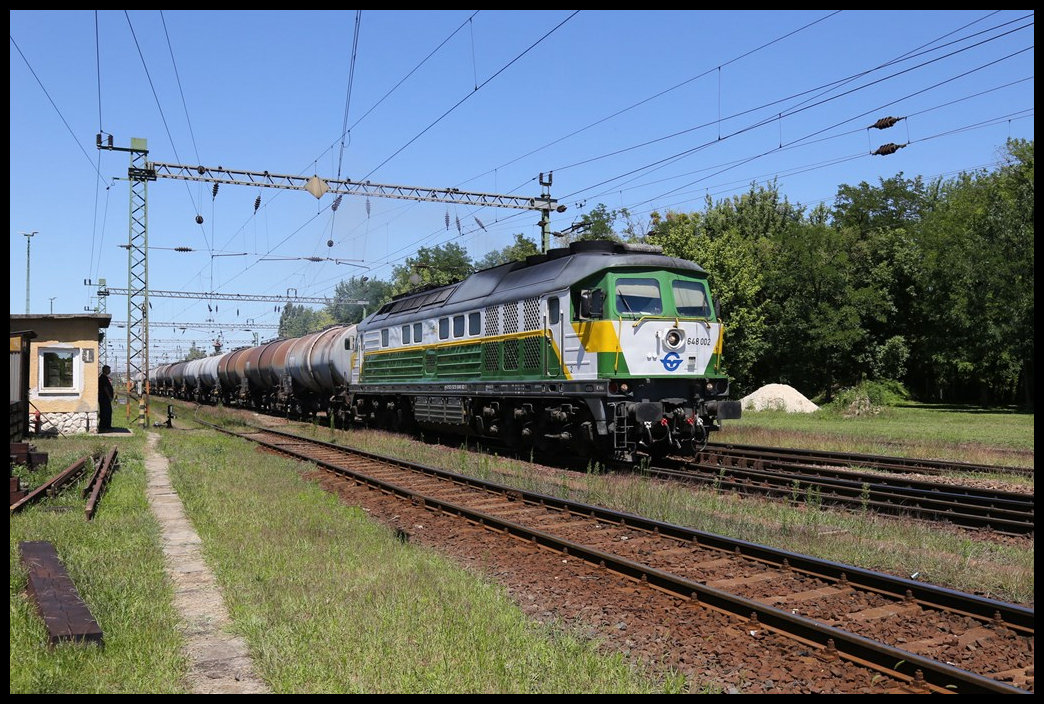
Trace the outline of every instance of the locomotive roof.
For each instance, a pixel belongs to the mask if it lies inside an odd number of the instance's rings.
[[[428,317],[512,301],[566,288],[605,269],[638,267],[686,270],[696,274],[706,274],[705,270],[693,262],[664,255],[660,247],[598,240],[573,243],[567,248],[553,249],[544,253],[477,272],[460,282],[404,295],[392,300],[359,325],[363,329],[376,325],[382,326],[419,317]]]

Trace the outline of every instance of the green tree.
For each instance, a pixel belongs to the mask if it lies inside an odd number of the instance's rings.
[[[857,186],[840,185],[835,200],[833,216],[834,226],[841,228],[848,227],[860,232],[869,232],[877,230],[906,228],[918,221],[931,209],[938,199],[938,182],[926,186],[921,177],[905,180],[901,172],[893,178],[881,179],[880,186],[872,187],[864,181]]]
[[[824,391],[829,399],[835,386],[855,383],[868,369],[858,363],[856,355],[865,333],[859,311],[857,291],[851,278],[851,239],[845,232],[826,225],[795,224],[773,240],[768,277],[772,284],[772,294],[766,303],[766,314],[771,323],[769,327],[769,343],[774,352],[775,378],[805,391]]]
[[[1001,275],[1006,284],[1009,324],[1008,345],[1018,371],[1018,399],[1024,409],[1033,410],[1035,396],[1034,311],[1035,292],[1034,183],[1034,141],[1009,140],[1005,146],[1004,164],[996,175],[998,197],[993,204],[1001,240],[996,245],[1008,252]]]
[[[392,291],[396,295],[423,287],[444,285],[462,280],[475,271],[475,267],[470,257],[461,245],[452,242],[431,248],[421,247],[414,256],[407,258],[402,266],[395,266],[392,273]]]
[[[599,204],[588,212],[583,214],[571,225],[562,229],[556,236],[552,246],[565,246],[573,242],[593,240],[607,240],[621,242],[624,238],[614,230],[614,226],[617,219],[622,218],[626,221],[628,234],[634,235],[635,226],[630,214],[626,208],[619,210],[609,210],[605,204]]]
[[[366,314],[372,313],[390,299],[392,294],[392,287],[390,283],[365,276],[354,277],[340,282],[336,285],[332,302],[327,305],[326,312],[335,323],[346,324],[354,324],[360,322]]]
[[[926,391],[943,400],[976,402],[986,405],[1009,403],[1019,398],[1027,405],[1032,405],[1033,373],[1034,253],[1033,142],[1008,143],[1004,166],[993,172],[981,171],[962,174],[941,184],[943,197],[938,208],[923,222],[920,233],[927,256],[927,272],[920,292],[921,317],[927,321],[925,333],[912,350],[912,365],[931,385]]]
[[[747,193],[717,202],[707,197],[703,213],[653,213],[647,242],[661,246],[666,254],[695,262],[707,270],[713,298],[719,303],[724,325],[724,366],[733,381],[733,395],[744,395],[766,383],[779,382],[780,365],[777,352],[769,345],[769,328],[778,322],[769,319],[769,305],[779,290],[770,278],[772,271],[772,239],[780,236],[788,226],[801,222],[802,212],[779,195],[776,183],[763,187],[752,185]]]
[[[476,271],[490,268],[514,261],[524,261],[528,256],[540,254],[540,249],[537,243],[522,234],[516,234],[513,243],[499,250],[491,251],[475,263]]]
[[[197,347],[195,343],[193,342],[189,350],[182,361],[190,361],[203,358],[209,355],[204,350]]]
[[[284,307],[280,317],[278,333],[281,338],[299,337],[319,331],[335,322],[326,310],[316,310],[300,305],[296,305],[288,302]]]
[[[846,185],[839,186],[833,213],[833,225],[846,233],[846,241],[850,242],[851,280],[860,319],[866,333],[855,355],[857,362],[870,378],[903,380],[905,364],[890,368],[883,360],[896,361],[907,358],[898,351],[914,346],[927,324],[920,316],[929,312],[917,305],[918,291],[924,284],[927,273],[924,267],[926,255],[918,234],[921,224],[938,206],[940,194],[938,181],[927,185],[920,178],[905,179],[901,173],[894,177],[881,180],[879,186],[873,187],[864,182],[855,187]]]

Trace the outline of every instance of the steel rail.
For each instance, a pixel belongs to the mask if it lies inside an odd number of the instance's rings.
[[[803,462],[809,464],[842,464],[869,467],[901,473],[945,474],[952,473],[1014,474],[1032,476],[1034,472],[1032,468],[998,465],[987,465],[948,460],[897,457],[845,452],[781,448],[712,442],[707,444],[704,453],[729,452],[736,456],[769,458],[790,462]]]
[[[476,524],[602,567],[675,596],[748,619],[752,628],[770,628],[818,648],[825,659],[841,657],[886,673],[901,680],[942,693],[1029,693],[1011,685],[833,627],[651,567],[457,504],[423,495],[395,484],[279,444],[217,426],[210,426],[221,432],[246,439],[301,461],[308,462],[386,493],[469,521]],[[479,480],[453,472],[270,429],[253,428],[253,434],[266,433],[292,440],[470,486],[508,494],[528,503],[557,507],[575,514],[635,527],[641,525],[652,527],[656,532],[687,536],[702,536],[701,542],[725,541],[735,549],[786,555],[792,568],[800,568],[793,562],[826,565],[831,563],[708,534],[628,514]],[[904,580],[843,565],[835,565],[848,571],[838,573],[863,576],[882,583],[898,583]],[[1014,613],[1027,612],[1024,608],[964,594],[972,602],[1014,608]],[[928,587],[927,592],[958,594],[938,587]],[[1000,610],[995,610],[993,620],[1002,618]],[[1032,610],[1027,613],[1032,625]]]
[[[968,487],[957,487],[935,484],[923,488],[916,483],[908,487],[892,485],[887,482],[871,481],[869,474],[853,479],[823,477],[817,468],[792,467],[788,470],[751,469],[739,467],[689,464],[682,469],[652,467],[644,471],[651,475],[675,480],[692,481],[723,488],[784,498],[808,497],[811,489],[818,491],[814,499],[825,504],[877,511],[885,514],[908,515],[927,520],[947,522],[971,528],[983,528],[1019,535],[1031,534],[1035,531],[1034,496],[1009,492],[991,492]]]

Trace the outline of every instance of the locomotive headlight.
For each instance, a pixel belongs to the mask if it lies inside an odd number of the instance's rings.
[[[708,394],[715,395],[725,395],[728,391],[728,379],[719,379],[715,381],[711,380],[707,381],[706,388]]]
[[[684,334],[680,329],[674,328],[668,330],[664,337],[664,343],[667,348],[673,350],[680,349],[683,345],[685,339]]]

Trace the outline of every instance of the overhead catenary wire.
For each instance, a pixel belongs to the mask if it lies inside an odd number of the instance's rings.
[[[337,137],[340,141],[349,131],[357,126],[382,103],[399,88],[440,50],[465,26],[481,11],[475,11],[434,49],[430,52],[410,71],[390,89],[368,110],[346,130],[342,128],[341,136]],[[253,215],[256,215],[261,203],[260,194],[255,201]],[[284,240],[274,247],[269,248],[269,254],[286,241]],[[229,242],[236,236],[237,232],[230,235]],[[327,151],[337,144],[336,140]],[[347,104],[346,106],[346,118],[347,116]]]
[[[172,149],[177,159],[181,160],[163,108],[150,74],[147,63],[138,41],[128,12],[124,10],[125,15],[132,39],[142,64],[149,85],[151,90],[162,122]],[[200,212],[186,182],[186,191],[197,213]],[[212,247],[204,229],[200,227],[200,231],[209,251]],[[197,215],[197,224],[203,225],[199,221]]]
[[[827,86],[822,86],[818,88],[809,89],[795,96],[791,96],[782,98],[766,103],[761,106],[741,111],[730,117],[737,117],[775,104],[789,101],[803,94],[814,92],[822,89],[831,85],[837,85],[849,82],[855,78],[866,75],[874,71],[888,66],[905,57],[908,60],[919,55],[918,50],[914,50],[910,52],[907,52],[901,56],[887,62],[878,65],[871,69],[866,70],[852,76],[830,82]],[[660,160],[647,164],[643,167],[637,168],[623,174],[608,178],[598,184],[586,188],[571,192],[560,198],[563,200],[575,199],[581,197],[582,194],[600,185],[604,186],[626,176],[632,175],[660,164],[669,162],[690,154],[698,149],[718,143],[721,140],[710,140],[703,145],[680,152]],[[581,163],[589,163],[597,159],[605,158],[612,154],[620,154],[620,149],[613,152],[589,159],[584,162],[575,162],[571,164],[557,166],[554,170],[559,172],[578,165]],[[631,148],[636,148],[679,135],[689,131],[714,124],[714,122],[710,121],[704,125],[698,126],[694,128],[653,140],[649,140]],[[777,116],[775,115],[768,119],[759,121],[754,124],[749,126],[743,130],[739,130],[729,136],[734,136],[748,130],[750,130],[776,120]],[[841,96],[833,96],[813,104],[807,104],[795,109],[795,112],[799,112],[835,99]],[[941,39],[951,36],[954,32],[948,32],[940,37],[917,48],[919,49],[937,42]],[[946,57],[942,57],[920,64],[917,68],[941,60]],[[1026,25],[1007,31],[1000,36],[1004,36],[1020,29],[1024,29]],[[997,37],[992,37],[979,42],[974,46],[978,46],[988,41],[991,41]],[[990,29],[997,29],[1008,25],[1017,20],[1011,22],[1007,22]],[[971,47],[969,47],[947,54],[947,57],[963,51]],[[906,72],[904,71],[893,74],[887,78],[893,78]],[[743,159],[741,163],[748,163],[754,159]],[[871,83],[862,85],[860,88],[865,88],[874,83]],[[841,95],[845,95],[859,89],[853,89]],[[764,152],[757,155],[759,157],[772,152]],[[693,184],[687,184],[678,188],[685,188]],[[669,195],[672,191],[668,191],[663,195]],[[415,246],[421,240],[413,242]],[[964,26],[969,26],[975,23],[970,23]],[[402,249],[408,249],[411,247],[407,246]],[[747,52],[744,56],[748,55],[752,52]],[[621,111],[613,115],[619,115]],[[656,197],[649,199],[654,201]],[[983,33],[978,32],[975,36]],[[529,154],[535,153],[532,150]],[[573,132],[571,134],[577,134],[577,132]],[[556,140],[553,144],[561,140]],[[656,95],[662,95],[662,92]],[[1026,19],[1024,17],[1019,19]],[[906,69],[908,71],[913,69]],[[429,239],[427,237],[423,239]],[[884,79],[879,79],[879,81]]]
[[[364,176],[362,180],[366,180],[377,170],[403,151],[424,134],[485,86],[501,74],[533,49],[577,14],[580,12],[576,10],[504,65],[488,78],[476,87],[474,91],[466,95],[393,153]]]
[[[719,140],[710,140],[702,145],[674,154],[671,156],[646,165],[643,167],[637,168],[625,174],[621,174],[614,177],[610,177],[596,185],[605,185],[626,176],[641,172],[659,164],[666,163],[692,153],[696,150],[702,148],[718,143]],[[663,197],[683,188],[690,187],[694,184],[690,183],[683,185],[665,192],[659,196],[656,196],[643,202],[647,203]],[[742,164],[749,163],[756,159],[764,156],[772,152],[774,150],[769,150],[736,162],[737,165]],[[763,120],[753,125],[747,127],[742,130],[738,130],[736,134],[768,123],[776,119],[775,117],[768,120]],[[568,194],[562,198],[563,200],[576,198],[586,191],[584,189],[579,191],[575,191]],[[891,74],[888,78],[893,78],[903,74],[912,69],[906,69],[906,70]],[[1006,35],[1011,33],[1020,29],[1026,29],[1026,24],[1013,30],[1010,30],[1004,33]],[[920,64],[915,68],[921,67],[939,60],[942,60],[938,58],[931,61]],[[426,240],[431,238],[431,236],[427,236],[421,240],[415,240],[412,246],[416,246],[421,241]],[[811,108],[810,104],[800,107],[799,111],[805,110]],[[1013,54],[1009,54],[1008,56],[997,60],[1000,61],[1022,52],[1016,52]],[[861,87],[863,88],[886,79],[880,79]],[[755,109],[749,109],[736,114],[739,115],[751,112]],[[976,46],[980,45],[987,41],[991,41],[993,38],[977,42]],[[814,132],[800,139],[807,139],[819,132]],[[788,98],[784,98],[771,102],[774,103],[782,102],[789,99]],[[950,56],[965,50],[963,49],[958,51],[952,52],[946,56]],[[834,96],[824,100],[821,102],[826,102],[834,99],[838,96]],[[570,165],[557,167],[556,170],[569,168]],[[409,245],[400,249],[400,251],[408,250],[412,247]],[[879,65],[882,66],[887,66],[895,62],[894,61]],[[979,70],[990,64],[987,64],[972,70]],[[912,58],[911,52],[907,52],[906,57]],[[857,75],[865,75],[870,72],[860,72],[862,73]],[[956,80],[956,76],[947,80]],[[965,73],[961,75],[968,75],[971,71]],[[853,89],[846,93],[850,93],[857,89]],[[953,33],[949,33],[942,36],[948,36]],[[831,83],[838,83],[838,80]],[[857,118],[850,118],[850,121]],[[1004,24],[1010,24],[1009,22]],[[940,58],[946,58],[945,56]],[[803,92],[809,92],[808,90]],[[923,92],[922,90],[917,92]],[[842,122],[837,124],[843,124]],[[838,125],[834,125],[835,128]],[[820,130],[821,132],[826,130]]]
[[[463,220],[470,222],[474,219],[479,219],[486,226],[483,228],[462,228],[454,233],[455,237],[460,237],[469,238],[470,246],[474,246],[474,242],[485,241],[475,237],[476,233],[492,232],[496,231],[504,235],[513,231],[509,229],[511,222],[519,222],[517,218],[511,217],[498,218],[492,222],[480,213],[476,214],[464,212],[463,210],[456,215]],[[634,210],[644,207],[644,201],[640,198],[634,198],[628,193],[623,193],[621,204],[630,207]],[[373,212],[372,216],[375,221],[380,221],[380,224],[374,223],[375,228],[383,226],[389,215],[394,216],[394,214],[390,211],[379,207]],[[594,202],[595,195],[598,191],[598,187],[594,189],[575,193],[570,193],[569,196],[575,197],[578,201],[582,198],[589,201]],[[821,137],[837,130],[836,124],[831,131],[830,127],[823,134],[811,138],[807,138],[807,134],[817,125],[813,123],[806,125],[810,128],[802,132],[806,137],[806,141],[811,143],[813,140],[817,140]],[[619,193],[621,189],[621,183],[626,179],[621,179],[604,186],[606,193]],[[742,172],[752,172],[751,168],[745,169],[741,166],[736,166],[731,171],[732,175],[735,176],[737,184],[743,182]],[[838,149],[835,153],[835,159],[822,159],[816,162],[826,164],[844,157],[843,155],[850,154],[852,150]],[[668,185],[672,182],[664,179],[670,178],[667,171],[677,171],[681,170],[690,171],[690,169],[675,168],[661,170],[662,178],[658,179],[664,186]],[[397,249],[397,245],[404,245],[409,238],[397,234],[391,244],[390,249],[394,250]],[[259,255],[266,249],[273,251],[279,251],[280,247],[268,248],[264,246],[263,237],[261,237],[262,242],[262,246],[258,247],[245,247]],[[259,218],[260,211],[256,210],[253,213],[259,217],[249,218],[248,222],[252,221],[259,230],[266,218]],[[701,184],[723,183],[723,179],[717,178],[713,174],[701,180]],[[670,193],[665,200],[672,201],[681,192],[675,192],[671,189],[665,187],[660,189],[660,193]],[[306,270],[311,274],[314,273],[318,275],[311,278],[318,284],[320,275],[326,272],[314,267]],[[250,262],[239,261],[229,268],[228,275],[236,273],[241,265]],[[634,184],[641,185],[637,182],[648,182],[656,178],[655,174],[649,173],[647,176],[636,180]],[[276,243],[282,239],[284,234],[291,230],[284,230],[280,234],[273,233],[272,243]],[[795,146],[793,139],[783,139],[778,143],[790,146]],[[292,239],[281,247],[283,252],[292,248],[285,245],[287,244],[294,245],[296,240]],[[922,139],[931,138],[930,134],[927,138],[922,129],[916,135],[917,139]],[[673,183],[682,183],[686,185],[693,179],[679,179]],[[689,163],[682,161],[676,165],[678,167],[691,166],[691,159]],[[917,111],[913,110],[901,111],[903,115],[912,115]],[[565,178],[560,181],[570,186],[574,186],[574,183]],[[605,169],[606,176],[612,175],[612,167]],[[441,223],[441,226],[438,228],[440,232],[445,232],[445,227],[446,223]],[[585,187],[590,186],[590,182],[586,183],[577,183],[576,185]],[[749,163],[742,160],[732,160],[733,163]],[[771,164],[766,164],[767,168],[763,168],[766,172],[771,170]],[[421,228],[417,235],[424,236],[424,228]],[[907,139],[895,139],[894,142],[907,142]],[[750,151],[749,154],[760,154],[761,152]],[[723,163],[726,159],[719,159],[716,163]],[[356,233],[361,232],[361,227],[356,227]],[[799,166],[795,166],[792,171],[802,168]],[[810,164],[808,168],[815,169],[814,165]],[[622,188],[631,188],[630,183]],[[900,114],[900,111],[894,111],[894,114]],[[805,161],[811,162],[816,160],[809,159]],[[701,159],[701,161],[711,161],[708,159]],[[704,171],[705,174],[710,174],[710,171]],[[334,210],[329,213],[325,213],[328,217]],[[344,210],[342,215],[350,211]],[[910,143],[917,144],[912,139]],[[877,119],[878,115],[875,115],[873,119]],[[866,124],[860,123],[862,128]],[[192,87],[186,84],[186,88]],[[941,132],[941,130],[937,130],[935,133]],[[866,149],[862,153],[866,155]],[[295,245],[292,249],[298,249]],[[633,176],[629,176],[626,178],[633,178]],[[905,151],[912,152],[912,149]],[[297,228],[290,229],[297,231]],[[713,190],[714,186],[709,186]],[[297,237],[300,241],[299,233]],[[270,282],[265,281],[266,285]],[[227,278],[227,275],[221,278]],[[221,219],[227,220],[226,217]],[[491,237],[490,240],[496,239]],[[611,163],[611,160],[606,163]],[[246,207],[249,208],[249,203]],[[825,157],[829,155],[822,155]]]

